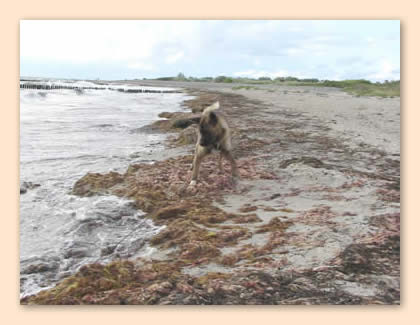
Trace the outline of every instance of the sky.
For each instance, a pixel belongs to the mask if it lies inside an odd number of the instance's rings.
[[[117,80],[175,76],[181,72],[186,76],[201,77],[215,77],[221,75],[237,77],[280,77],[317,78],[322,80],[365,79],[373,81],[400,80],[400,20],[203,20],[20,20],[20,76],[32,77]]]

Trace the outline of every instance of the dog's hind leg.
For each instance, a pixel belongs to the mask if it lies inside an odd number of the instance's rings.
[[[232,155],[230,151],[221,151],[221,152],[231,164],[232,176],[234,183],[239,179],[239,173],[237,167],[236,162]]]

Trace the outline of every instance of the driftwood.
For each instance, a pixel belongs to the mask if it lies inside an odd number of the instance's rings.
[[[105,87],[88,87],[84,86],[56,85],[52,85],[36,83],[20,83],[20,89],[27,89],[50,90],[67,89],[79,91],[88,90],[115,90],[120,92],[133,93],[181,93],[177,90],[167,90],[145,89],[140,89],[142,88],[134,89],[117,88]]]

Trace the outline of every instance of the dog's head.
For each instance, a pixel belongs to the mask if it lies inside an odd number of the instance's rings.
[[[212,145],[216,145],[221,133],[219,119],[215,110],[219,108],[219,102],[217,102],[212,105],[208,107],[204,110],[199,124],[200,138],[200,145],[205,147]]]

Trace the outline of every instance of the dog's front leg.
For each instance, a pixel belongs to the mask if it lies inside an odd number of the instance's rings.
[[[192,186],[196,185],[199,172],[200,165],[202,160],[208,153],[208,152],[207,148],[199,145],[196,146],[196,151],[195,156],[193,161],[193,165],[192,178],[190,184]]]
[[[223,156],[222,152],[220,152],[219,161],[219,171],[222,175],[223,172],[223,168],[222,161]]]

